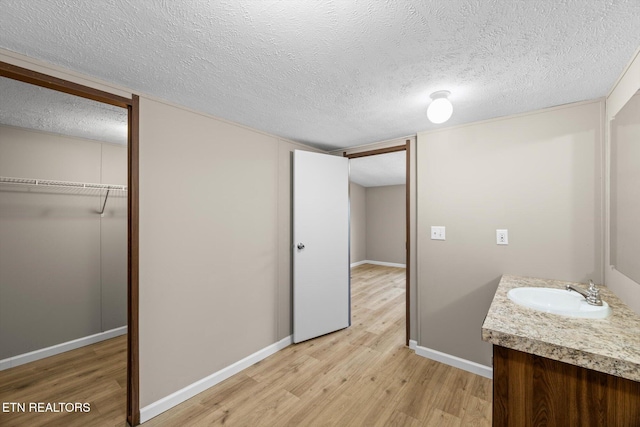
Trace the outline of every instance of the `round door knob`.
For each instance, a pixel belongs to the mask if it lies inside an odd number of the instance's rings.
[[[305,245],[303,243],[299,243],[297,246],[298,249],[301,250],[305,248]]]

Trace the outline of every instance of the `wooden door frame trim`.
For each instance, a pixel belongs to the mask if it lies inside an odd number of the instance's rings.
[[[128,265],[127,316],[128,320],[127,373],[127,407],[126,412],[127,422],[134,427],[140,423],[139,390],[139,296],[139,211],[139,97],[135,95],[130,99],[31,70],[0,61],[0,76],[9,78],[31,84],[127,109],[128,113]]]
[[[389,147],[378,149],[367,151],[348,154],[345,151],[343,154],[344,157],[351,159],[376,155],[402,151],[406,150],[406,145],[397,146]]]
[[[127,303],[128,307],[127,314],[128,318],[127,357],[127,420],[132,427],[140,424],[139,379],[139,96],[134,94],[132,98],[128,116],[129,132],[128,157],[128,294]]]
[[[344,151],[342,156],[351,159],[402,151],[406,151],[406,176],[405,180],[406,188],[406,216],[405,220],[406,224],[406,270],[405,274],[406,300],[406,336],[405,345],[409,347],[410,333],[410,264],[411,257],[410,234],[410,166],[410,139],[407,139],[404,145],[395,146],[372,150],[348,154]]]
[[[132,100],[127,98],[75,83],[7,63],[0,61],[0,76],[6,77],[39,86],[70,94],[123,108],[127,108],[132,105]]]

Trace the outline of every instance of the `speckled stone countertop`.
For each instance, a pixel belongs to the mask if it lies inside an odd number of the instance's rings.
[[[534,287],[563,288],[570,282],[507,275],[503,275],[482,327],[482,339],[490,343],[617,376],[640,382],[640,317],[619,300],[617,296],[604,286],[599,286],[601,299],[609,304],[613,311],[609,317],[604,319],[593,319],[575,318],[542,312],[521,306],[508,299],[507,293],[510,289],[518,287]],[[577,284],[585,290],[589,285]]]

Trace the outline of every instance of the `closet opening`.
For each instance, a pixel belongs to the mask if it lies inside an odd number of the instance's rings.
[[[401,242],[396,242],[388,246],[396,247],[395,251],[380,254],[380,250],[373,249],[374,255],[367,240],[367,255],[355,256],[369,262],[369,258],[390,258],[387,260],[383,259],[371,260],[375,264],[391,266],[405,264],[404,280],[405,284],[405,345],[409,346],[410,334],[410,261],[411,257],[410,248],[410,140],[406,140],[406,144],[385,148],[348,154],[344,151],[343,156],[349,158],[353,171],[353,159],[371,158],[378,155],[377,163],[371,162],[372,169],[364,171],[365,175],[370,175],[373,179],[368,183],[364,181],[365,190],[374,192],[377,186],[381,189],[387,186],[389,195],[383,197],[395,197],[390,194],[398,189],[390,188],[404,184],[404,249]],[[390,171],[397,168],[400,157],[404,157],[404,180],[399,180],[400,173]],[[386,167],[384,162],[390,162],[389,172],[386,177],[376,181],[379,177],[372,177]],[[379,228],[385,220],[377,221],[367,221],[367,227]],[[397,240],[398,235],[389,235],[378,238],[379,243],[388,237],[392,240]],[[390,214],[390,222],[398,223],[397,212]],[[351,207],[352,227],[354,224],[353,218],[355,205]],[[362,261],[359,259],[353,259],[353,246],[355,242],[352,241],[352,261]],[[404,252],[404,264],[398,252]],[[397,208],[397,196],[392,203]],[[382,155],[389,155],[384,161]],[[358,183],[351,179],[351,184]],[[404,156],[398,156],[403,151]]]
[[[0,373],[49,357],[64,363],[64,354],[119,339],[120,348],[99,348],[96,361],[105,360],[115,352],[124,353],[124,338],[113,338],[126,334],[126,385],[126,408],[122,415],[130,425],[139,425],[138,300],[138,207],[139,99],[137,95],[127,98],[0,61],[0,83],[3,87],[0,114],[0,217],[3,223],[0,234],[12,240],[3,240],[0,256],[6,256],[13,264],[0,273],[0,303],[14,306],[0,317]],[[45,382],[37,388],[54,390],[65,382]],[[73,392],[78,396],[91,384],[79,384]],[[39,111],[46,111],[57,118],[37,116]],[[29,396],[18,395],[13,401],[29,401]],[[1,317],[12,313],[18,316],[13,321]],[[81,412],[100,411],[83,405]],[[83,353],[77,353],[74,363],[81,363]],[[18,233],[22,230],[30,235],[22,240]],[[113,288],[104,283],[118,283]],[[57,277],[53,274],[57,269],[61,274]],[[5,395],[3,402],[13,397]]]

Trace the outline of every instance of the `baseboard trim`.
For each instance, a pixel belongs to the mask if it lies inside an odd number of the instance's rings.
[[[427,348],[416,345],[415,351],[417,355],[449,365],[487,378],[492,379],[493,377],[493,368],[451,355]]]
[[[0,371],[19,366],[31,362],[79,348],[122,335],[127,334],[127,325],[100,333],[77,339],[45,348],[0,360]]]
[[[417,341],[415,340],[409,340],[409,347],[410,349],[415,351],[417,346]]]
[[[187,386],[161,399],[146,406],[140,410],[140,422],[143,423],[196,395],[217,384],[238,373],[256,363],[292,344],[292,335],[281,340],[250,355],[210,375]]]
[[[406,268],[406,264],[394,263],[378,261],[368,260],[364,260],[362,261],[356,262],[351,264],[351,268],[364,264],[369,264],[385,266],[393,267]]]

